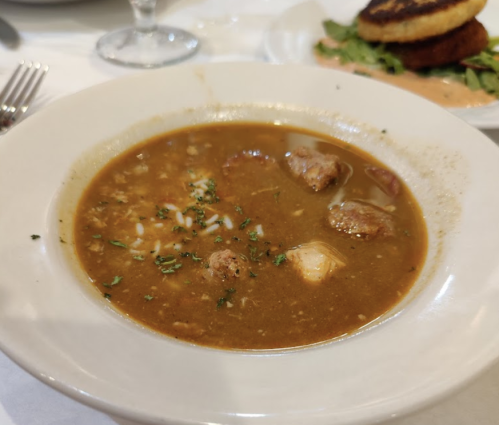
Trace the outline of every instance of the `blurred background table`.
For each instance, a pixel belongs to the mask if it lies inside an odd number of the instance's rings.
[[[32,113],[58,98],[111,79],[140,71],[110,64],[100,59],[95,52],[95,44],[99,37],[110,30],[131,25],[132,12],[127,0],[84,0],[72,3],[36,4],[11,3],[0,0],[0,15],[14,25],[21,33],[22,42],[18,50],[7,50],[0,43],[0,87],[4,84],[18,61],[22,59],[38,61],[50,65],[51,69],[31,112]],[[273,21],[288,8],[303,0],[254,0],[247,2],[239,0],[158,0],[157,12],[159,22],[189,30],[201,38],[201,48],[197,55],[186,61],[194,63],[229,61],[265,61],[263,43],[265,31]],[[132,425],[132,423],[119,418],[113,418],[82,405],[46,386],[25,372],[0,352],[0,425]],[[391,425],[499,425],[499,365],[496,365],[456,394],[428,409],[406,418],[393,418]],[[499,129],[484,131],[494,142],[499,143]]]

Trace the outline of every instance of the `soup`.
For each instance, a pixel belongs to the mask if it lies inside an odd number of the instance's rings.
[[[86,189],[77,207],[74,231],[77,253],[84,269],[95,286],[113,306],[138,322],[171,337],[197,344],[226,349],[269,349],[303,346],[350,334],[381,316],[399,302],[412,286],[423,264],[427,245],[426,230],[420,209],[408,189],[396,175],[373,157],[342,141],[291,127],[260,124],[232,123],[197,126],[159,136],[135,146],[114,159],[99,172]]]

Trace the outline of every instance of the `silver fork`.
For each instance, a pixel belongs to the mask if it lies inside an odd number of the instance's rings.
[[[37,63],[21,61],[0,93],[0,134],[6,133],[21,117],[28,109],[41,85],[41,84],[49,69],[48,66]]]

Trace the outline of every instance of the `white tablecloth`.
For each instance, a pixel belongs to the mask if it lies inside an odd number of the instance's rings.
[[[0,15],[11,22],[21,33],[23,40],[19,50],[9,51],[0,45],[0,86],[4,83],[19,59],[40,61],[52,67],[31,112],[32,113],[59,97],[67,95],[101,82],[138,71],[109,64],[101,60],[93,50],[98,37],[112,29],[129,25],[132,20],[131,10],[126,0],[96,0],[73,3],[46,5],[28,5],[0,1]],[[303,0],[158,0],[158,20],[162,23],[178,26],[193,32],[202,39],[202,49],[190,62],[241,61],[265,61],[262,43],[265,30],[285,9],[301,2]],[[0,352],[0,425],[131,425],[129,421],[110,417],[80,404],[44,385],[26,373]],[[431,408],[406,418],[396,418],[390,423],[394,425],[499,425],[499,365],[497,365],[453,396]],[[485,133],[499,144],[499,130],[490,130]]]

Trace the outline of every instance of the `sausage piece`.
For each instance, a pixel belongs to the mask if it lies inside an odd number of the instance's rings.
[[[209,267],[206,271],[209,277],[216,278],[224,280],[236,278],[240,277],[242,270],[242,263],[238,257],[233,251],[227,249],[214,252],[209,258]]]
[[[294,176],[303,178],[307,185],[315,191],[320,191],[332,183],[339,177],[341,169],[341,164],[340,160],[336,155],[328,154],[323,154],[314,150],[304,147],[297,147],[287,158],[287,162]]]
[[[340,206],[336,205],[330,210],[328,217],[328,221],[333,228],[339,231],[350,235],[354,238],[358,238],[371,239],[375,237],[386,237],[395,235],[394,219],[389,213],[373,205],[364,202],[356,201],[345,201]]]

